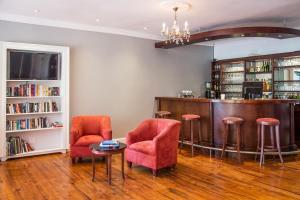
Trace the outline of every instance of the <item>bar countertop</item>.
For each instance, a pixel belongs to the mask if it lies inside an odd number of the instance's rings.
[[[300,99],[258,99],[253,100],[243,99],[235,99],[237,100],[227,99],[223,100],[219,99],[215,99],[199,98],[189,98],[171,97],[155,97],[155,100],[170,100],[179,101],[194,102],[211,103],[209,102],[218,103],[229,103],[248,104],[273,104],[292,103],[298,104],[300,103]]]

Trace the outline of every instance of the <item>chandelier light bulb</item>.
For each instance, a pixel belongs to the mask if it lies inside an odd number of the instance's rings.
[[[189,30],[188,29],[188,23],[189,22],[185,21],[184,28],[185,31]]]
[[[162,32],[165,32],[166,30],[166,24],[167,23],[163,22],[162,27]]]

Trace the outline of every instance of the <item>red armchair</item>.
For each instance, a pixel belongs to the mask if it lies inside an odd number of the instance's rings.
[[[143,122],[134,130],[128,133],[126,138],[127,144],[127,148],[125,151],[127,161],[130,168],[132,163],[144,166],[152,169],[153,175],[156,176],[158,170],[162,168],[169,167],[174,167],[177,162],[177,152],[179,136],[181,122],[175,120],[165,119],[148,119]]]
[[[99,143],[104,140],[110,140],[112,137],[111,125],[111,121],[109,116],[76,116],[78,117],[73,117],[72,121],[72,125],[70,135],[70,155],[74,164],[76,159],[80,159],[83,157],[89,157],[92,155],[88,145],[95,143]]]

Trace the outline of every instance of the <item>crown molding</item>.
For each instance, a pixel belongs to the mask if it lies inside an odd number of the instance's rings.
[[[98,26],[89,25],[77,23],[67,22],[58,20],[40,19],[42,18],[31,17],[19,15],[15,15],[0,13],[0,20],[14,22],[29,24],[46,26],[62,28],[77,30],[87,31],[94,32],[105,33],[119,35],[132,37],[159,41],[163,40],[157,35],[150,34],[127,30],[125,29],[114,28],[110,27]]]

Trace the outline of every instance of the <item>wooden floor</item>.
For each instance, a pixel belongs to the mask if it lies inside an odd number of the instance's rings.
[[[122,181],[120,167],[120,156],[113,157],[112,186],[109,186],[106,181],[104,162],[100,160],[97,162],[96,175],[96,182],[91,182],[91,165],[90,161],[84,161],[78,164],[72,165],[68,154],[58,154],[13,160],[7,161],[0,164],[0,199],[22,199],[27,200],[50,199],[145,199],[157,199],[161,200],[166,199],[231,199],[262,199],[266,200],[270,199],[300,199],[300,156],[285,158],[288,162],[283,166],[272,160],[269,160],[264,167],[260,168],[258,163],[249,160],[240,165],[229,160],[221,161],[218,159],[199,154],[191,158],[187,152],[183,152],[178,159],[178,165],[174,171],[164,170],[159,173],[158,177],[153,177],[150,170],[140,167],[135,166],[131,169],[125,167],[126,177],[125,181]]]

